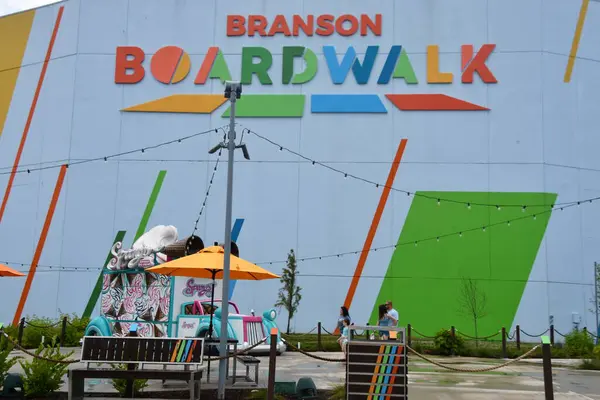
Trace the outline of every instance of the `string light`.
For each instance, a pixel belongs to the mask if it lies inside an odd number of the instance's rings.
[[[490,278],[477,278],[474,280],[481,281],[510,282],[531,283],[544,283],[563,284],[594,287],[594,283],[587,283],[568,281],[552,281],[529,279],[518,279],[510,278],[506,279]],[[66,272],[75,272],[73,273],[96,271],[101,271],[103,268],[93,267],[64,267],[44,265],[38,265],[37,267],[39,272],[55,272],[59,273]],[[383,278],[388,279],[406,279],[423,278],[420,276],[398,275],[391,276],[387,275],[361,275],[361,278],[368,279],[379,279]],[[299,276],[322,278],[351,278],[355,275],[343,274],[314,274],[300,273]],[[427,279],[461,280],[463,277],[436,276],[434,277],[428,277]],[[19,263],[1,261],[5,264],[19,265]],[[38,268],[47,268],[50,270],[40,271]],[[32,266],[29,264],[21,264],[21,267]],[[22,273],[28,273],[28,270],[21,270]]]
[[[214,180],[218,167],[222,153],[223,148],[220,148],[218,152],[214,167],[213,168],[211,177],[209,181],[203,202],[197,217],[195,221],[194,228],[191,235],[194,235],[198,229],[198,225],[201,218],[206,208],[206,206]],[[223,131],[223,141],[225,141],[226,137],[225,131]]]
[[[399,243],[392,245],[372,248],[364,250],[356,250],[348,252],[326,255],[322,255],[311,257],[298,258],[297,261],[302,262],[327,259],[335,257],[340,258],[347,255],[357,255],[360,253],[396,248],[399,246],[413,245],[417,247],[419,243],[435,240],[439,243],[442,238],[461,237],[465,233],[475,232],[480,230],[482,227],[476,227],[478,228],[467,229],[442,235],[404,242]],[[528,219],[530,216],[523,216],[512,220],[502,221],[487,226],[483,226],[483,232],[488,227],[500,226],[506,223],[510,226],[511,221],[512,222]],[[269,265],[286,263],[288,260],[280,260],[278,261],[274,261],[258,262],[259,265]],[[77,267],[61,267],[45,266],[51,268],[73,268],[77,269]],[[6,264],[17,264],[13,262],[3,262]],[[549,213],[553,210],[549,210],[544,213]],[[22,266],[30,264],[19,264]],[[101,271],[101,268],[96,269]]]
[[[146,150],[151,150],[170,145],[174,143],[180,143],[185,140],[187,140],[221,130],[224,130],[224,127],[220,127],[196,133],[168,141],[162,142],[154,145],[118,153],[93,158],[70,162],[65,164],[65,160],[56,160],[54,164],[41,167],[24,169],[12,171],[0,172],[0,175],[6,175],[26,173],[30,173],[34,171],[40,171],[59,168],[64,165],[69,166],[85,164],[100,161],[106,162],[110,159],[120,157],[126,155],[133,154],[138,152],[145,153]],[[2,169],[7,169],[4,166]]]
[[[439,206],[442,202],[457,204],[463,204],[470,208],[471,206],[490,207],[495,207],[499,212],[502,207],[520,207],[525,211],[526,207],[531,207],[546,208],[550,206],[549,204],[531,204],[527,205],[521,204],[491,204],[468,201],[464,201],[432,197],[425,194],[412,192],[386,185],[355,175],[351,175],[346,172],[327,164],[312,159],[300,153],[290,149],[248,128],[244,128],[247,132],[252,134],[258,138],[276,147],[281,151],[285,151],[298,157],[306,161],[311,162],[313,166],[318,165],[331,171],[345,176],[347,175],[356,180],[373,185],[377,188],[382,187],[398,192],[405,193],[409,196],[411,195],[428,199],[437,200]],[[557,205],[568,206],[583,202],[591,202],[596,200],[600,200],[600,196],[593,198],[570,202],[560,203]]]

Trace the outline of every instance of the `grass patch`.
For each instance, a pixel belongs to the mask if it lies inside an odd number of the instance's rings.
[[[583,360],[581,364],[579,365],[579,369],[586,370],[591,370],[600,371],[600,359],[590,359],[588,360]]]

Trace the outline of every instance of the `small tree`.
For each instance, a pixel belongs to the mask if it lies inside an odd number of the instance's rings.
[[[292,248],[288,255],[286,267],[283,269],[280,281],[283,285],[278,294],[278,299],[274,306],[280,308],[282,307],[286,309],[288,314],[286,334],[290,334],[290,324],[291,320],[296,313],[301,299],[301,287],[299,287],[297,283],[299,272],[297,266],[295,254]]]
[[[479,320],[487,315],[486,312],[487,298],[485,293],[479,287],[477,281],[470,278],[465,278],[463,277],[461,281],[459,300],[460,312],[472,319],[474,326],[475,338],[478,338],[478,324]],[[478,345],[478,341],[476,339],[476,345]]]
[[[599,322],[600,318],[600,263],[594,263],[594,271],[595,275],[594,286],[594,296],[590,300],[591,305],[592,303],[592,307],[590,310],[595,316],[596,321],[595,321],[598,326],[596,326],[596,332],[594,332],[595,336],[600,330],[600,326]]]

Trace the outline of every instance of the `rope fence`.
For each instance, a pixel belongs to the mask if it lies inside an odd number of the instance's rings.
[[[46,358],[38,355],[20,346],[18,342],[11,338],[7,333],[0,329],[0,333],[16,348],[22,352],[34,358],[49,362],[60,364],[70,364],[79,363],[81,360],[59,360]]]
[[[445,369],[456,372],[467,373],[476,373],[487,372],[503,368],[509,365],[519,361],[533,354],[536,350],[540,348],[540,344],[532,348],[532,349],[520,356],[514,359],[509,360],[501,364],[483,368],[471,369],[467,369],[455,367],[450,365],[441,363],[434,360],[421,354],[407,345],[408,350],[419,358],[423,360],[439,367]]]
[[[457,331],[455,332],[466,338],[474,340],[486,340],[496,336],[500,335],[502,331],[501,330],[491,335],[480,337],[476,337],[468,335],[459,331]]]
[[[70,359],[63,360],[51,359],[41,356],[31,351],[26,349],[19,345],[19,343],[12,338],[5,332],[2,330],[0,330],[0,335],[4,336],[14,347],[25,354],[37,359],[53,363],[60,364],[71,364],[80,363],[80,360]],[[208,357],[206,356],[202,359],[205,361],[219,361],[225,359],[239,356],[247,353],[263,343],[268,339],[265,337],[253,345],[245,349],[236,352],[232,352],[227,355],[216,357]]]
[[[536,335],[532,335],[522,330],[521,329],[521,333],[522,333],[529,337],[534,338],[538,338],[544,335],[549,332],[550,328],[540,334]]]

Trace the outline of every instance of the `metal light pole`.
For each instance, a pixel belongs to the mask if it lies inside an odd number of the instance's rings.
[[[212,154],[221,148],[227,148],[228,152],[228,165],[227,188],[224,247],[223,288],[221,310],[221,324],[219,350],[219,355],[224,356],[228,354],[228,348],[227,344],[228,336],[228,314],[230,271],[231,243],[232,207],[234,152],[236,148],[241,147],[244,153],[245,158],[249,159],[245,145],[236,146],[235,141],[236,137],[235,128],[235,112],[236,100],[241,97],[242,88],[240,82],[226,82],[225,97],[229,99],[230,103],[230,124],[227,143],[220,143],[208,152]],[[218,398],[224,400],[225,398],[225,384],[228,364],[226,359],[221,359],[219,365]]]

